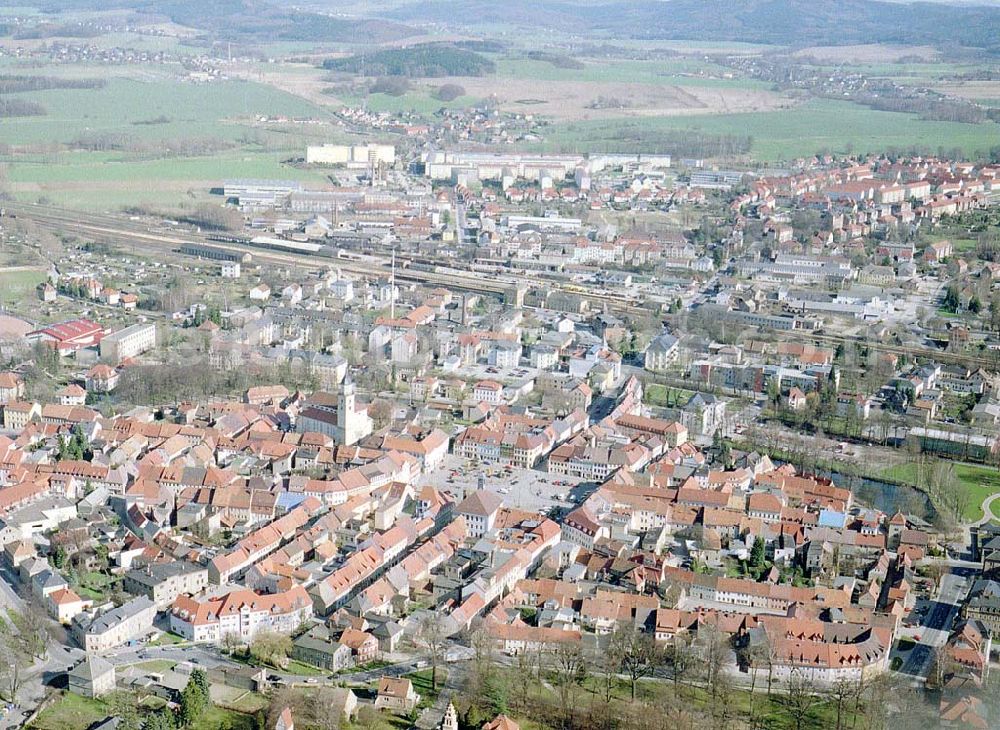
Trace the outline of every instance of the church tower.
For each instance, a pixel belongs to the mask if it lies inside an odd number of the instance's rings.
[[[370,434],[373,429],[372,419],[368,416],[367,407],[358,407],[356,401],[355,386],[348,373],[341,385],[337,411],[337,429],[340,442],[344,445],[352,445]]]
[[[458,730],[458,722],[457,713],[453,704],[450,701],[445,713],[440,726],[440,730]]]

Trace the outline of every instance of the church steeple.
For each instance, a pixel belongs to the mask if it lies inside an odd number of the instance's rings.
[[[452,702],[449,703],[440,726],[440,730],[458,730],[458,723],[457,712]]]

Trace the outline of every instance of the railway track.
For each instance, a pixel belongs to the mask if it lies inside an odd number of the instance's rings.
[[[204,234],[186,230],[177,234],[151,232],[147,224],[111,215],[89,213],[30,204],[15,204],[6,207],[14,214],[54,232],[71,233],[154,254],[163,253],[166,246],[171,250],[185,243],[197,242],[240,253],[251,252],[258,260],[302,267],[316,266],[317,261],[336,262],[336,266],[346,272],[361,275],[384,274],[390,258],[373,256],[382,265],[379,269],[347,259],[319,259],[306,254],[283,253],[255,247],[219,242]],[[445,286],[483,294],[502,295],[512,286],[511,282],[497,280],[481,273],[467,275],[398,268],[395,274],[397,280],[440,286]],[[534,277],[519,277],[520,281],[544,289],[556,289],[578,295],[602,306],[606,304],[614,312],[624,314],[648,313],[648,308],[634,304],[622,296],[589,290],[579,291],[579,286],[564,286]]]
[[[163,253],[166,246],[172,251],[183,243],[198,242],[242,253],[250,252],[261,261],[304,268],[315,267],[320,261],[339,267],[342,271],[361,276],[386,275],[390,257],[371,256],[378,262],[374,265],[347,259],[324,259],[304,254],[282,253],[271,250],[218,242],[203,234],[187,230],[173,234],[151,232],[145,223],[107,214],[96,214],[37,205],[20,203],[6,206],[9,211],[53,232],[73,233],[152,254]],[[998,359],[970,353],[953,353],[929,347],[909,347],[878,341],[861,340],[855,337],[821,333],[803,333],[801,339],[831,346],[862,344],[873,350],[915,358],[923,358],[975,368],[996,369]],[[397,280],[497,296],[502,296],[511,286],[511,282],[499,281],[486,274],[467,275],[398,268],[395,273]],[[649,315],[650,306],[628,302],[624,296],[586,290],[576,285],[566,285],[525,275],[518,280],[541,289],[562,291],[580,296],[619,315]]]

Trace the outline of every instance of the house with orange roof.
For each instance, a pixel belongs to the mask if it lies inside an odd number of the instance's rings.
[[[86,372],[86,387],[88,391],[100,393],[107,393],[113,391],[118,384],[119,374],[117,370],[109,365],[103,363],[99,363]]]
[[[64,588],[53,591],[45,597],[46,609],[51,617],[63,624],[69,624],[75,616],[83,612],[91,605],[92,601],[83,599],[70,588]]]
[[[486,723],[482,726],[482,730],[520,730],[520,726],[506,715],[504,714],[500,714],[491,721]]]
[[[19,375],[13,372],[0,372],[0,405],[18,401],[24,397],[25,389],[25,384],[23,378]]]
[[[354,661],[354,666],[361,666],[370,663],[378,658],[379,646],[377,638],[370,633],[353,628],[346,628],[339,638],[339,642],[349,648]]]
[[[414,690],[412,682],[407,678],[397,678],[384,676],[380,678],[374,705],[376,710],[384,709],[401,714],[409,712],[415,708],[420,700],[420,695]]]
[[[15,401],[17,400],[6,403],[3,409],[3,418],[4,428],[13,431],[21,432],[31,420],[41,418],[42,406],[37,402]]]
[[[60,390],[58,393],[60,404],[66,406],[81,406],[85,404],[87,395],[87,391],[75,383],[71,383]]]
[[[490,637],[495,640],[498,650],[511,656],[515,656],[527,652],[543,652],[562,645],[580,645],[582,634],[577,630],[565,630],[558,628],[532,626],[519,621],[512,624],[504,624],[494,621],[486,620],[486,629]]]
[[[395,451],[411,455],[417,459],[423,472],[427,473],[436,469],[448,453],[449,437],[445,432],[439,429],[429,431],[413,430],[409,429],[400,434],[389,434],[383,437],[382,448],[387,451]]]
[[[312,602],[302,586],[294,586],[287,591],[276,594],[260,594],[247,589],[238,589],[225,594],[199,600],[190,596],[179,596],[172,605],[169,616],[171,631],[190,641],[219,643],[228,635],[234,635],[248,645],[259,631],[269,631],[288,635],[313,616]]]

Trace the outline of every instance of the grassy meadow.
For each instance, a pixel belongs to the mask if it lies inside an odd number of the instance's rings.
[[[103,89],[66,89],[21,93],[17,97],[39,102],[48,110],[45,116],[0,120],[0,138],[7,147],[0,161],[6,168],[6,183],[16,198],[91,209],[107,209],[153,201],[172,204],[203,195],[229,177],[289,178],[320,183],[324,180],[322,173],[285,165],[287,159],[303,156],[306,143],[334,140],[343,134],[331,124],[273,124],[260,121],[261,117],[328,119],[328,111],[294,95],[263,84],[241,81],[222,81],[196,85],[168,75],[155,75],[147,79],[111,77]],[[202,147],[196,155],[191,144]]]
[[[748,136],[752,139],[751,156],[762,161],[780,161],[827,151],[837,153],[883,151],[892,148],[905,149],[913,146],[930,150],[960,148],[964,154],[972,156],[984,153],[1000,141],[1000,123],[968,124],[953,122],[925,121],[912,114],[876,111],[848,102],[816,100],[788,110],[753,113],[589,120],[552,125],[539,148],[556,151],[623,150],[669,151],[670,134],[679,131],[698,131],[711,135],[731,135]]]

